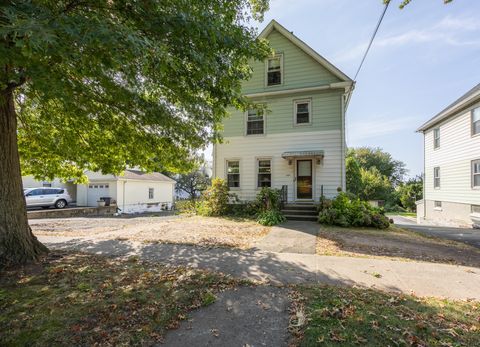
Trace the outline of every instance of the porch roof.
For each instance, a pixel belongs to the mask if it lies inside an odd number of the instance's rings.
[[[291,151],[282,153],[282,158],[287,159],[295,158],[300,157],[324,157],[324,151],[322,150],[311,150],[307,151]]]

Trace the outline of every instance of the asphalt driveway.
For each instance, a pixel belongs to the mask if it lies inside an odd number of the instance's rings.
[[[437,226],[423,225],[417,224],[414,220],[400,216],[393,216],[395,224],[408,229],[423,233],[428,235],[450,240],[459,241],[475,247],[480,248],[480,229],[464,228],[460,228]]]

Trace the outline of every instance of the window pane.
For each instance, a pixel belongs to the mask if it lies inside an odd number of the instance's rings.
[[[474,174],[473,185],[475,187],[480,187],[480,174],[476,174],[475,176]]]
[[[237,161],[228,161],[227,166],[227,172],[230,173],[239,173],[239,162]]]
[[[471,212],[474,213],[480,213],[480,205],[472,205],[471,208]]]
[[[300,103],[298,104],[297,105],[297,113],[308,113],[309,111],[309,104],[307,103]]]
[[[247,135],[259,134],[263,134],[264,132],[264,117],[262,113],[260,111],[256,110],[250,110],[248,111],[247,120]]]
[[[480,121],[480,108],[477,108],[473,110],[472,121],[475,122]]]
[[[228,187],[240,187],[240,180],[239,165],[239,161],[228,161],[227,164],[227,181]]]
[[[480,161],[474,161],[473,164],[473,173],[476,174],[480,174]]]
[[[480,121],[477,121],[473,123],[473,133],[474,135],[479,134],[480,134]]]
[[[280,70],[278,71],[268,72],[268,83],[266,83],[270,86],[271,85],[276,85],[281,84],[281,72]]]
[[[280,69],[281,61],[280,57],[276,57],[274,58],[270,58],[268,61],[268,70],[270,71],[274,70],[278,70]]]

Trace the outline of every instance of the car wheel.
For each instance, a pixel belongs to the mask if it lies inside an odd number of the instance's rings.
[[[55,208],[60,209],[65,208],[67,206],[67,202],[65,200],[62,199],[58,200],[55,204]]]

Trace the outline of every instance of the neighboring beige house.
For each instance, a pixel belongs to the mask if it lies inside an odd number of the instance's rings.
[[[95,172],[87,172],[86,174],[89,180],[89,184],[83,184],[63,183],[57,179],[52,182],[42,182],[36,181],[31,177],[23,177],[24,188],[43,186],[60,187],[66,187],[72,197],[78,206],[98,206],[97,201],[102,197],[109,197],[116,201],[118,207],[121,213],[129,213],[156,212],[165,209],[170,209],[174,202],[175,181],[160,173],[145,173],[139,170],[127,169],[124,174],[119,176],[111,175],[105,175]]]
[[[437,224],[454,225],[465,225],[480,224],[480,83],[468,92],[420,127],[418,131],[424,133],[424,146],[425,156],[424,169],[425,173],[424,188],[424,200],[417,205],[417,217],[420,222],[432,222]]]
[[[281,188],[286,190],[288,203],[318,201],[322,193],[328,197],[334,197],[338,192],[338,187],[345,189],[345,112],[354,83],[350,78],[273,19],[259,36],[268,40],[275,54],[264,61],[252,61],[253,77],[241,85],[243,94],[257,104],[264,106],[265,112],[261,107],[243,112],[231,108],[229,117],[223,121],[223,131],[224,143],[215,145],[213,152],[213,176],[226,179],[231,190],[242,200],[253,200],[258,192],[263,187]]]

